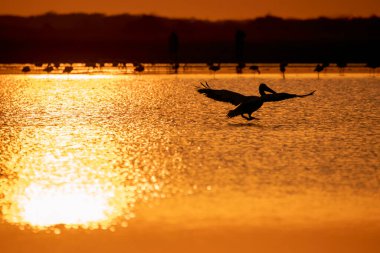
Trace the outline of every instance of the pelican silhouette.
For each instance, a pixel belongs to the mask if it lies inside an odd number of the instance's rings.
[[[248,96],[235,92],[227,90],[220,90],[212,89],[207,82],[205,84],[201,83],[203,87],[198,89],[197,91],[202,94],[210,98],[218,101],[227,102],[237,106],[235,109],[229,111],[227,115],[230,118],[237,116],[241,116],[248,121],[259,118],[252,117],[252,113],[256,111],[266,102],[275,102],[297,97],[301,98],[313,95],[315,91],[309,92],[311,93],[301,95],[286,93],[278,93],[270,88],[264,83],[260,84],[259,89],[260,96]],[[247,114],[248,116],[244,115]]]

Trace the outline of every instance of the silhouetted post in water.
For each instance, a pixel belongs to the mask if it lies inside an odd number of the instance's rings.
[[[283,75],[283,79],[285,79],[285,74],[286,68],[288,65],[288,63],[284,62],[283,61],[280,65],[280,71],[281,71]]]
[[[177,75],[178,72],[179,65],[178,60],[179,42],[179,39],[177,33],[173,32],[172,32],[169,37],[169,51],[172,63],[172,68]]]
[[[248,68],[251,70],[255,73],[261,74],[260,69],[259,71],[259,66],[255,65],[253,65]]]
[[[339,61],[341,62],[337,62],[337,64],[336,64],[339,69],[339,73],[343,75],[344,73],[344,68],[348,67],[347,66],[347,63],[344,61]]]
[[[318,63],[314,70],[314,72],[317,72],[318,76],[318,80],[319,78],[319,74],[322,70],[323,71],[324,68],[323,65],[319,64]]]
[[[32,71],[31,70],[29,66],[25,66],[22,68],[22,72],[25,73]]]
[[[220,69],[220,65],[222,64],[218,63],[217,65],[214,65],[214,63],[208,63],[209,69],[211,71],[213,71],[214,75],[214,79],[215,77],[216,70],[217,71],[221,70]]]
[[[236,68],[236,72],[238,73],[242,73],[244,66],[245,68],[244,53],[245,41],[246,35],[244,31],[238,30],[237,29],[235,36],[235,48],[236,58],[238,65]]]

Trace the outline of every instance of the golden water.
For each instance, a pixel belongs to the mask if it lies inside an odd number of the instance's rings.
[[[209,75],[165,76],[61,75],[1,75],[0,81],[0,207],[3,224],[10,224],[19,228],[60,233],[68,229],[109,230],[122,229],[135,220],[144,225],[172,226],[177,230],[207,228],[218,226],[233,226],[241,228],[262,227],[316,227],[332,223],[351,224],[370,224],[377,228],[380,223],[380,113],[380,79],[365,75],[325,75],[318,81],[314,75],[296,75],[283,80],[276,75],[268,75],[254,78],[250,75],[229,75],[218,75],[215,80]],[[226,114],[234,106],[213,101],[197,93],[194,86],[207,79],[212,87],[234,90],[246,94],[257,94],[258,83],[265,82],[274,90],[292,93],[302,93],[318,90],[312,97],[265,104],[256,114],[260,120],[248,122],[241,118],[227,119]]]

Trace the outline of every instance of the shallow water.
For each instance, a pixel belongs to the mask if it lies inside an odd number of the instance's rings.
[[[303,229],[325,227],[334,224],[360,226],[366,223],[366,228],[378,229],[380,224],[380,113],[380,80],[367,75],[325,75],[318,81],[314,75],[293,75],[284,80],[275,75],[262,76],[223,74],[214,78],[209,75],[153,75],[149,76],[77,75],[0,75],[0,197],[2,226],[5,233],[16,227],[37,233],[94,230],[119,231],[139,229],[170,228],[176,231],[230,227],[237,229],[264,228],[290,228]],[[229,119],[225,115],[233,106],[211,100],[197,93],[196,86],[205,79],[214,88],[232,90],[246,94],[258,94],[258,84],[264,82],[277,91],[299,94],[317,90],[314,96],[266,104],[255,114],[261,120],[248,122],[240,117]]]

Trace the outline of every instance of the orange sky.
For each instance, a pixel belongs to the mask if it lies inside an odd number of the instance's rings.
[[[269,14],[285,17],[306,18],[322,16],[334,17],[343,16],[361,16],[380,15],[380,0],[316,0],[312,1],[304,0],[210,0],[189,0],[185,1],[173,0],[68,0],[0,0],[0,14],[34,15],[45,13],[49,11],[60,13],[82,12],[91,13],[95,12],[109,14],[118,14],[125,13],[140,14],[144,13],[170,17],[192,17],[206,19],[243,19],[252,18]]]

